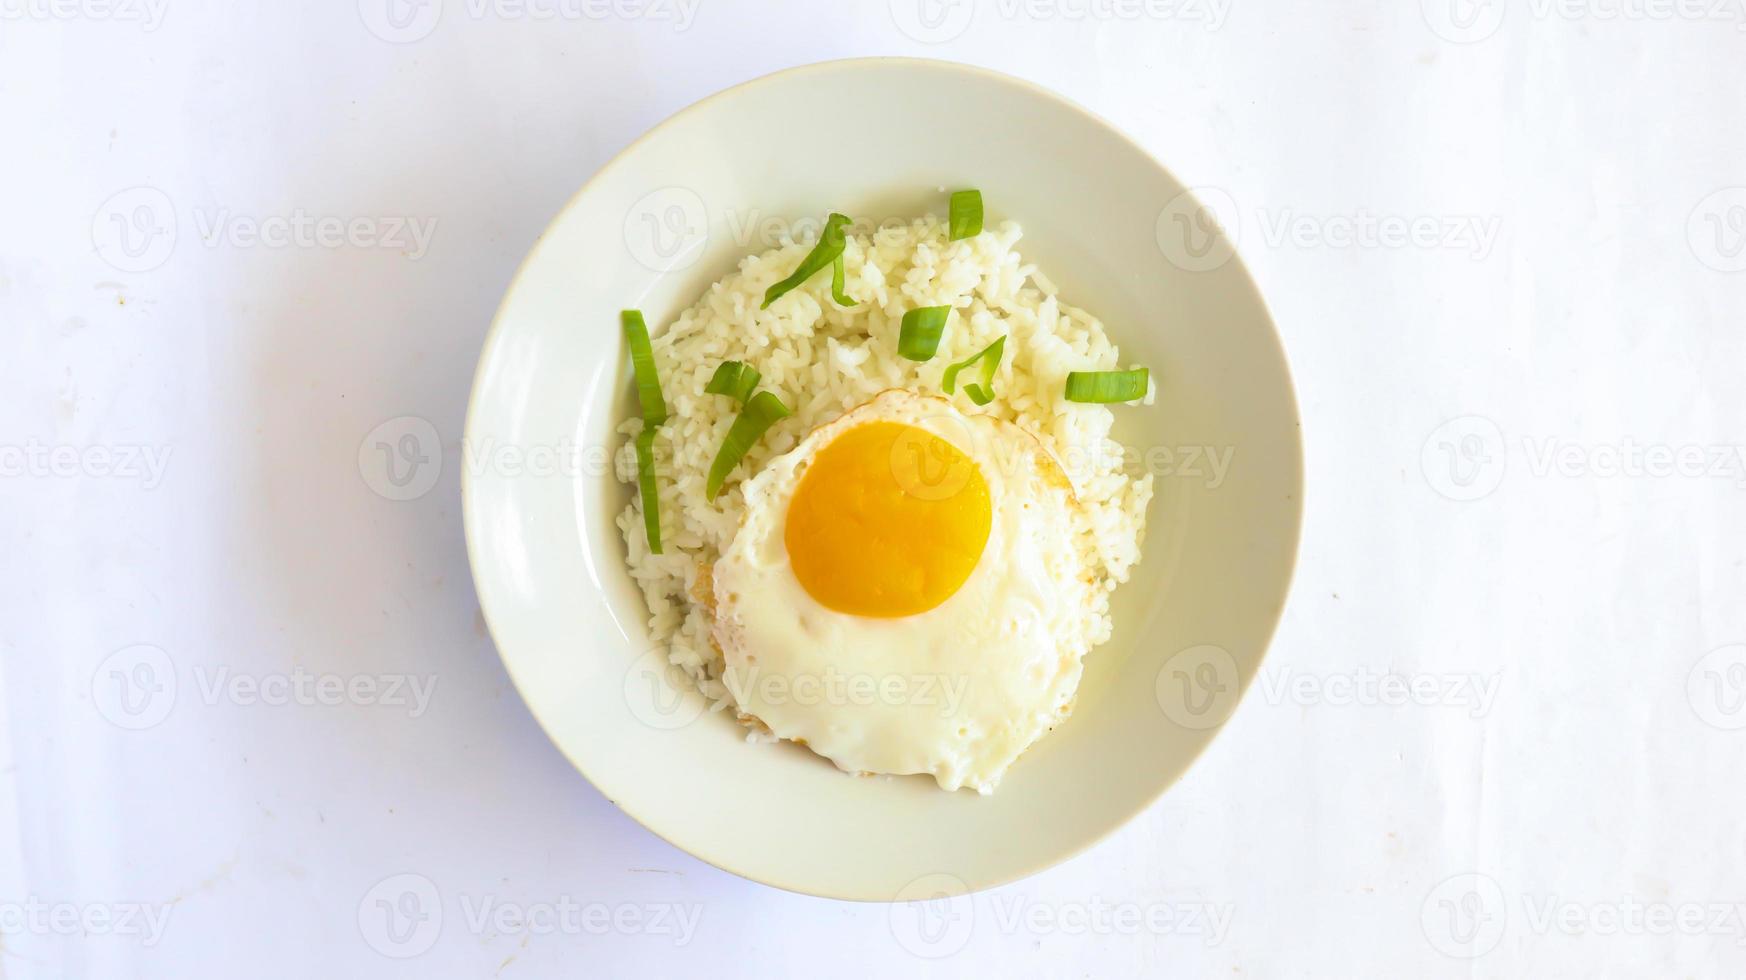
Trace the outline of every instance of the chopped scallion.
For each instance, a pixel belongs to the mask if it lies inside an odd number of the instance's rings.
[[[650,552],[657,555],[663,553],[659,520],[658,497],[653,451],[653,442],[656,432],[655,426],[645,423],[645,427],[634,440],[635,449],[638,465],[638,482],[646,534]]]
[[[790,415],[790,410],[770,391],[759,391],[747,402],[733,422],[721,447],[711,464],[706,480],[706,499],[714,500],[727,477],[773,423]]]
[[[977,406],[986,405],[992,400],[992,379],[1001,361],[1006,337],[1002,336],[971,357],[948,366],[942,378],[942,386],[948,394],[954,393],[958,373],[975,365],[979,381],[969,381],[965,383],[965,392]]]
[[[834,263],[845,249],[844,227],[851,223],[851,219],[844,215],[832,212],[828,217],[820,233],[818,241],[790,276],[774,284],[767,289],[761,308],[768,308],[776,299],[802,284],[813,275]]]
[[[706,393],[726,395],[743,404],[748,401],[761,378],[760,372],[742,362],[730,360],[720,364],[705,389]]]
[[[954,241],[979,235],[983,228],[983,202],[979,190],[956,191],[951,195],[949,205],[949,238]]]
[[[1066,378],[1065,398],[1070,401],[1084,403],[1113,403],[1134,401],[1145,397],[1148,389],[1148,371],[1144,367],[1123,371],[1070,372]]]
[[[898,348],[900,355],[910,360],[923,361],[931,359],[937,350],[951,306],[934,306],[913,309],[906,312],[901,321]]]
[[[623,310],[621,314],[621,321],[627,338],[642,417],[646,426],[651,427],[665,421],[667,413],[654,362],[649,333],[642,314],[637,310]]]
[[[846,307],[857,305],[857,302],[848,296],[845,291],[845,264],[843,256],[839,253],[833,261],[832,270],[831,292],[833,299],[838,305]]]
[[[634,440],[638,467],[638,483],[646,533],[651,553],[661,554],[662,550],[653,444],[657,427],[668,417],[654,362],[649,334],[642,314],[636,310],[623,310],[621,319],[630,351],[633,371],[644,428]]]

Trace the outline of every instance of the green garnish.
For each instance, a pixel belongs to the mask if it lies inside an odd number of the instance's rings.
[[[839,253],[834,260],[832,266],[832,272],[831,291],[833,299],[838,305],[846,307],[857,305],[856,301],[847,296],[845,289],[845,265],[843,256]]]
[[[1004,334],[975,355],[947,367],[942,379],[942,386],[948,394],[954,393],[957,376],[964,369],[976,366],[980,382],[965,382],[965,392],[977,406],[987,405],[992,399],[992,380],[1001,360],[1006,338]]]
[[[719,365],[705,389],[706,393],[727,395],[743,404],[748,401],[761,378],[760,372],[743,362],[728,360]]]
[[[950,196],[949,209],[949,239],[955,241],[980,234],[983,227],[983,205],[980,192],[973,189],[955,192]]]
[[[658,497],[653,452],[653,442],[657,429],[651,425],[647,425],[636,437],[634,442],[638,466],[638,482],[646,534],[651,554],[662,554],[662,547],[658,505]]]
[[[912,309],[906,312],[901,320],[898,347],[900,355],[910,360],[923,361],[931,359],[937,350],[951,306],[935,306]]]
[[[770,391],[761,391],[752,396],[732,423],[723,444],[711,464],[706,481],[706,498],[712,500],[717,496],[727,476],[757,442],[773,423],[790,415],[790,410]]]
[[[1113,403],[1134,401],[1144,397],[1148,389],[1148,371],[1144,367],[1123,371],[1069,372],[1066,381],[1065,397],[1069,401],[1084,403]]]
[[[644,427],[635,440],[638,469],[639,492],[643,508],[645,528],[650,550],[654,554],[662,554],[657,491],[652,448],[657,426],[666,420],[667,413],[654,362],[649,334],[642,314],[636,310],[623,310],[621,320],[627,339]]]
[[[627,338],[644,426],[653,426],[665,421],[667,414],[653,358],[649,333],[641,313],[637,310],[623,310],[620,316]]]
[[[820,233],[818,241],[790,276],[767,289],[761,308],[768,308],[774,300],[802,284],[813,275],[835,262],[845,249],[844,227],[851,223],[851,219],[844,215],[833,212],[828,217]]]

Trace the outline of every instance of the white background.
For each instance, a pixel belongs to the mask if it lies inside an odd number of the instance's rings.
[[[1267,3],[1249,0],[1085,8],[1082,2],[633,3],[611,10],[446,0],[393,28],[385,0],[265,4],[0,0],[0,465],[0,576],[0,977],[458,976],[1739,976],[1746,967],[1746,519],[1742,519],[1746,273],[1746,10],[1650,0]],[[1216,204],[1273,308],[1297,378],[1309,458],[1306,525],[1296,585],[1267,668],[1215,747],[1158,805],[1089,854],[945,911],[936,937],[913,908],[823,902],[748,883],[675,851],[624,816],[568,767],[527,715],[487,639],[468,578],[458,511],[459,447],[469,379],[490,316],[519,259],[561,204],[612,154],[665,116],[721,88],[788,65],[866,54],[914,54],[982,64],[1046,84],[1109,118]],[[434,487],[408,501],[362,444],[378,425],[427,419],[443,447]],[[265,703],[246,686],[301,677],[434,682],[426,703],[403,689]],[[362,220],[340,240],[258,243],[247,228],[301,216]],[[382,906],[411,885],[441,917],[389,936]],[[477,914],[577,905],[555,932]],[[853,120],[813,119],[779,138],[822,139]],[[397,218],[433,232],[420,248]]]

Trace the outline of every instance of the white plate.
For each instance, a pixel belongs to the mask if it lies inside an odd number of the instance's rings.
[[[985,71],[930,60],[876,59],[826,63],[779,73],[714,95],[659,125],[600,170],[558,216],[517,273],[483,347],[466,426],[469,465],[462,476],[467,543],[481,606],[512,679],[554,742],[606,796],[655,833],[708,862],[761,882],[816,895],[869,901],[988,887],[1040,870],[1087,847],[1141,811],[1182,775],[1229,715],[1258,667],[1285,601],[1300,530],[1302,467],[1298,417],[1286,362],[1265,306],[1239,260],[1179,181],[1106,122],[1034,85]],[[1119,407],[1116,437],[1148,451],[1158,475],[1142,565],[1115,597],[1115,638],[1091,653],[1074,717],[1017,761],[994,796],[941,792],[929,777],[851,778],[797,746],[748,744],[736,724],[670,688],[647,639],[645,607],[625,568],[623,543],[612,520],[630,496],[612,477],[613,428],[636,408],[616,313],[638,306],[656,331],[760,242],[764,218],[820,217],[832,209],[863,217],[945,213],[945,189],[981,188],[991,222],[1012,218],[1026,228],[1020,251],[1056,281],[1065,300],[1101,316],[1124,361],[1149,364],[1159,382],[1156,405]],[[1231,455],[1220,482],[1191,446]]]

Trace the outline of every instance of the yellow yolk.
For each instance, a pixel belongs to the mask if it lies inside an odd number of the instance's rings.
[[[840,435],[819,451],[801,478],[788,511],[784,540],[796,578],[811,596],[827,608],[847,614],[888,618],[915,615],[938,606],[959,589],[977,564],[989,534],[991,518],[989,488],[975,463],[950,443],[916,426],[883,421],[858,425]]]

